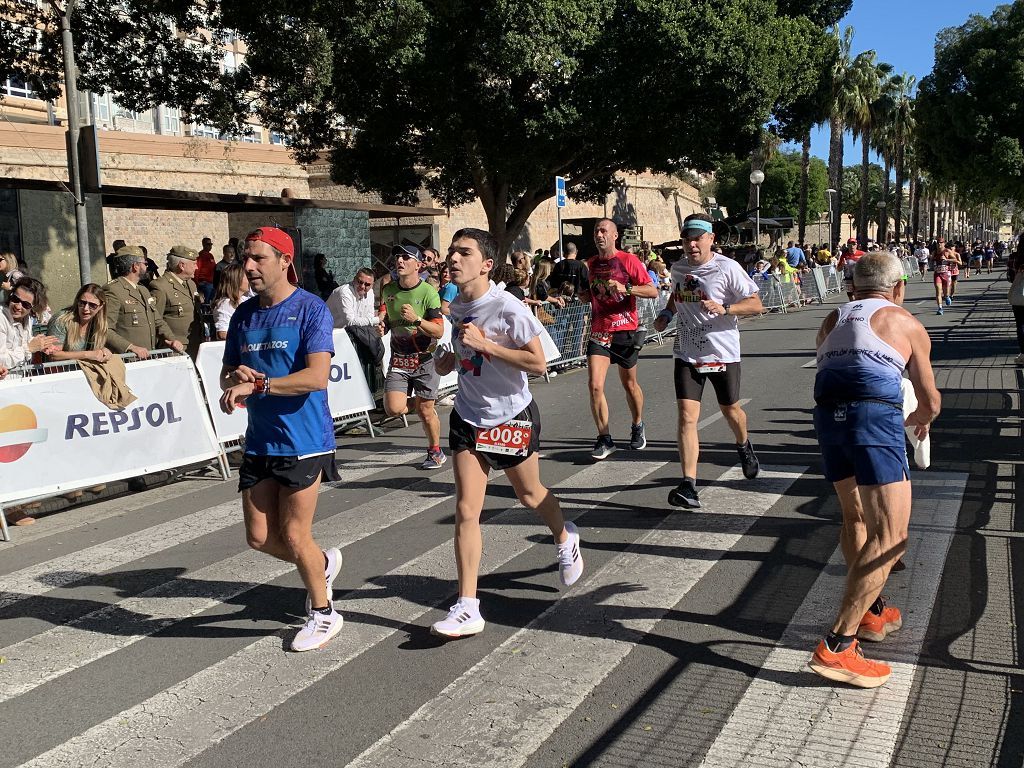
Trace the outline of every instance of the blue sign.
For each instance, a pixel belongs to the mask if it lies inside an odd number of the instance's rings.
[[[556,206],[559,208],[565,208],[567,204],[566,185],[565,178],[560,176],[555,176],[555,188]]]

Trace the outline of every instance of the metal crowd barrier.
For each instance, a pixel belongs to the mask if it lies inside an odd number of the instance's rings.
[[[566,367],[570,365],[583,363],[586,359],[587,341],[590,335],[591,308],[588,303],[574,301],[562,307],[546,303],[542,306],[546,313],[537,313],[561,356],[550,365],[548,370]]]
[[[8,378],[34,378],[39,376],[71,371],[79,371],[78,361],[72,360],[40,363],[24,363],[8,370]],[[148,359],[156,359],[181,354],[170,349],[160,349],[156,350],[150,350]],[[131,352],[119,355],[125,363],[135,362],[141,359]]]

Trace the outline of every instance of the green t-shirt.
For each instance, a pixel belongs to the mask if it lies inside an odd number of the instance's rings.
[[[423,321],[440,321],[442,317],[440,297],[436,289],[422,280],[412,289],[403,289],[396,280],[388,284],[381,290],[381,309],[387,313],[388,324],[391,329],[391,345],[393,354],[406,355],[428,353],[431,349],[434,339],[420,332],[416,325],[405,322],[401,315],[402,305],[409,304]]]

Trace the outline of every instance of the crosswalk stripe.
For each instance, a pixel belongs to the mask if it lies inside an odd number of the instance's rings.
[[[761,478],[745,481],[739,468],[732,468],[701,495],[702,510],[720,518],[713,533],[675,528],[670,518],[645,535],[581,584],[582,589],[554,604],[492,652],[404,722],[349,764],[349,768],[408,766],[413,755],[420,765],[447,764],[452,754],[471,755],[476,768],[507,768],[524,764],[536,750],[626,656],[746,532],[761,515],[768,511],[807,468],[762,467]],[[706,556],[689,560],[650,552],[669,552],[683,547],[704,549]],[[642,585],[642,589],[621,588],[625,585]],[[585,624],[585,634],[574,631]],[[602,596],[596,607],[594,595]]]
[[[242,519],[240,498],[130,534],[7,574],[2,577],[3,590],[0,594],[0,610],[18,602],[117,568],[134,561],[240,523]],[[341,481],[322,484],[320,493],[339,488],[420,456],[422,452],[402,451],[383,455],[377,452],[372,460],[357,460],[339,468]]]
[[[903,613],[904,627],[880,644],[865,644],[865,654],[892,664],[892,675],[885,685],[871,691],[823,682],[805,667],[813,650],[839,606],[846,571],[839,547],[806,596],[795,617],[763,664],[768,675],[757,677],[748,687],[702,763],[703,768],[722,768],[740,765],[775,766],[805,764],[888,768],[893,758],[918,659],[928,625],[968,477],[967,473],[930,474],[918,473],[913,480],[914,499],[906,558],[907,570],[890,578],[884,592]],[[816,680],[825,684],[816,687],[798,683]]]
[[[295,566],[251,550],[239,554],[159,585],[132,597],[89,613],[0,650],[0,656],[6,659],[0,703],[25,693],[65,674],[137,642],[175,623],[200,614],[253,588],[293,571]],[[313,524],[314,536],[323,544],[342,548],[440,504],[449,502],[454,493],[453,472],[449,470],[431,477],[430,489],[399,490]]]
[[[415,622],[452,592],[454,567],[451,542],[445,542],[386,575],[388,580],[398,577],[416,577],[422,584],[413,601],[400,595],[378,597],[382,587],[370,583],[335,601],[339,609],[387,617],[389,626],[351,621],[331,643],[317,653],[295,654],[281,652],[282,637],[295,631],[286,628],[252,644],[141,703],[122,712],[24,764],[28,768],[52,768],[100,763],[107,768],[135,768],[144,753],[147,768],[177,767],[361,655],[398,630],[392,627]],[[556,490],[587,489],[588,503],[582,504],[563,498],[563,508],[571,517],[595,507],[663,467],[666,463],[611,460],[586,467],[558,485]],[[487,547],[480,574],[489,573],[533,546],[523,533],[525,524],[541,525],[536,515],[518,506],[505,510],[485,524]],[[605,492],[594,492],[598,488],[612,488]]]

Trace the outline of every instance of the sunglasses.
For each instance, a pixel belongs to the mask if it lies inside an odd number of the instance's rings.
[[[396,259],[410,260],[419,261],[416,257],[406,253],[400,253],[396,255]]]
[[[19,304],[25,309],[30,311],[33,307],[33,302],[19,299],[15,296],[11,296],[8,300],[8,304],[11,305]]]
[[[89,308],[95,310],[100,308],[101,304],[87,301],[85,300],[78,300],[78,306],[83,309]]]

